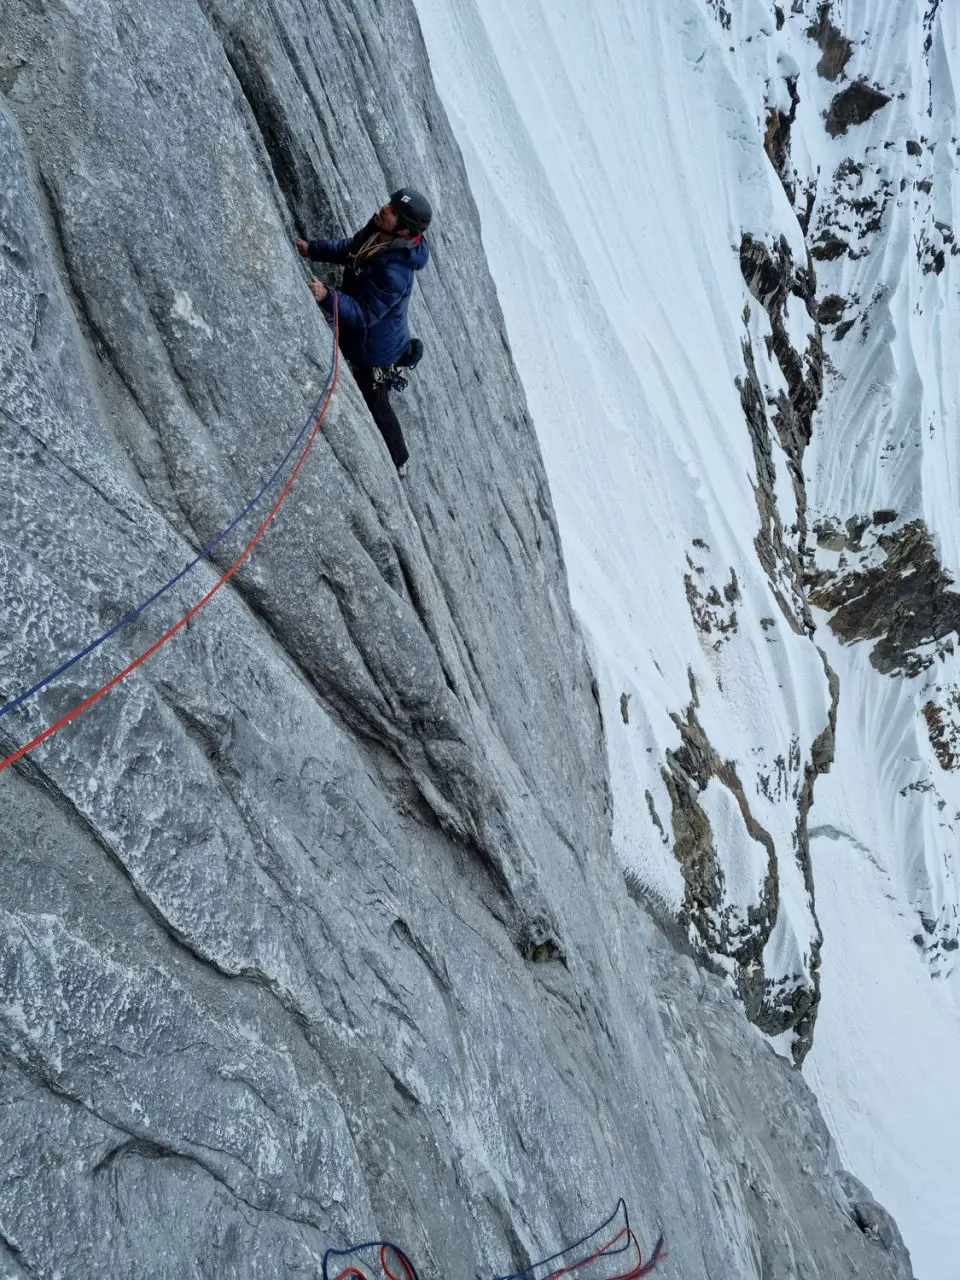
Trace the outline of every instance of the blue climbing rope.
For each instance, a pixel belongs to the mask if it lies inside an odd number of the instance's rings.
[[[620,1270],[607,1280],[637,1280],[652,1273],[665,1255],[663,1251],[664,1239],[662,1235],[658,1238],[649,1260],[644,1263],[637,1238],[631,1227],[625,1199],[621,1198],[610,1216],[595,1228],[555,1253],[530,1264],[519,1271],[496,1277],[495,1280],[560,1280],[575,1273],[583,1272],[590,1264],[609,1261],[629,1251],[635,1251],[636,1261],[625,1270]],[[602,1241],[597,1248],[598,1237]],[[621,1214],[623,1225],[619,1226]]]
[[[222,543],[252,511],[276,482],[308,432],[327,395],[336,371],[336,360],[331,361],[331,370],[321,392],[312,406],[301,429],[273,472],[254,496],[224,530],[205,547],[176,574],[121,619],[55,669],[0,708],[0,719],[21,705],[32,696],[50,684],[135,620],[148,608],[167,593],[190,573]],[[334,327],[334,344],[336,345],[336,327]]]
[[[538,1268],[550,1268],[542,1280],[560,1280],[582,1272],[590,1265],[602,1261],[606,1263],[629,1251],[634,1255],[627,1264],[618,1263],[612,1276],[606,1268],[607,1280],[638,1280],[651,1274],[665,1258],[663,1235],[658,1239],[651,1256],[644,1262],[637,1239],[631,1227],[625,1201],[621,1198],[611,1215],[597,1227],[559,1251],[540,1260],[519,1271],[500,1276],[495,1280],[535,1280]],[[360,1266],[350,1264],[331,1273],[330,1259],[345,1260],[370,1249],[379,1249],[381,1266],[386,1280],[419,1280],[415,1267],[403,1250],[390,1241],[372,1240],[343,1249],[327,1249],[322,1259],[322,1280],[371,1280]],[[394,1252],[402,1265],[405,1275],[399,1275],[390,1267],[387,1250]]]
[[[557,1252],[529,1265],[520,1271],[496,1277],[495,1280],[522,1280],[526,1277],[532,1277],[539,1268],[563,1259],[566,1255],[580,1248],[600,1234],[614,1223],[622,1211],[625,1228],[629,1228],[629,1220],[625,1200],[621,1197],[610,1216],[598,1226],[577,1240],[566,1246]],[[613,1252],[621,1252],[629,1248],[629,1241],[626,1241],[621,1249]]]

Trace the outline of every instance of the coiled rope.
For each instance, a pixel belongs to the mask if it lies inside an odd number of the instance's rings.
[[[378,1248],[381,1266],[388,1280],[419,1280],[415,1267],[405,1252],[392,1242],[383,1240],[373,1240],[342,1250],[328,1248],[323,1255],[322,1266],[323,1280],[369,1280],[365,1272],[352,1264],[331,1277],[329,1267],[330,1258],[347,1258],[367,1249]],[[401,1277],[392,1270],[388,1261],[388,1250],[392,1251],[398,1258],[405,1274]]]
[[[238,557],[199,601],[146,650],[93,693],[46,729],[0,761],[0,772],[9,767],[91,707],[160,649],[205,607],[247,560],[275,517],[293,486],[312,448],[335,391],[339,372],[339,311],[334,293],[333,348],[331,371],[323,390],[311,409],[302,428],[272,474],[246,506],[224,530],[177,574],[117,623],[41,680],[0,708],[0,718],[48,685],[134,620],[188,574],[220,544],[255,507],[274,484],[306,435],[306,441],[294,467],[268,514]]]

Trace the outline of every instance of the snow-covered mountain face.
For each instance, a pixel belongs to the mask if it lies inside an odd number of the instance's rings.
[[[816,22],[804,28],[823,56],[811,67],[809,42],[799,45],[809,64],[786,87],[797,99],[786,113],[777,105],[777,131],[790,139],[775,157],[816,263],[818,308],[826,354],[824,394],[807,463],[812,553],[808,579],[812,604],[827,612],[832,635],[854,649],[836,660],[844,668],[844,705],[861,708],[870,728],[855,735],[844,716],[839,774],[849,787],[867,781],[864,814],[873,813],[873,846],[894,878],[898,896],[916,912],[917,941],[935,977],[950,977],[960,924],[957,871],[953,854],[960,797],[956,773],[957,697],[953,656],[960,615],[960,596],[949,588],[958,572],[957,362],[958,278],[956,255],[958,120],[954,83],[957,57],[957,8],[929,2],[915,5],[819,4]]]
[[[507,323],[548,467],[574,596],[596,665],[614,787],[616,847],[629,885],[735,983],[750,1017],[799,1063],[804,1058],[847,1159],[896,1210],[924,1277],[956,1274],[960,1117],[924,1099],[951,1094],[960,1030],[951,984],[958,941],[957,827],[960,822],[960,695],[954,650],[960,620],[957,419],[960,408],[956,85],[960,38],[958,6],[935,1],[681,0],[668,4],[416,0],[436,80],[465,157]]]
[[[958,313],[956,254],[958,119],[954,87],[958,34],[957,9],[934,2],[914,5],[820,4],[773,10],[776,34],[745,7],[736,20],[718,8],[721,24],[734,35],[744,66],[743,83],[765,85],[765,145],[792,201],[817,272],[816,300],[824,347],[823,393],[806,462],[809,538],[807,584],[823,639],[844,690],[835,778],[819,790],[816,832],[837,839],[830,817],[842,788],[851,839],[875,851],[912,919],[914,939],[937,979],[951,977],[960,916],[954,835],[958,812],[954,643],[960,616],[960,595],[950,589],[957,572],[956,340]],[[781,74],[757,50],[766,46]]]

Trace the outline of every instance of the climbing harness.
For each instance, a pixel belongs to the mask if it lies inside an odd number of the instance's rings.
[[[418,338],[412,338],[404,351],[391,366],[372,368],[372,379],[375,386],[385,386],[390,390],[401,392],[409,386],[409,378],[402,370],[415,368],[424,356],[424,343]]]
[[[385,387],[389,390],[400,392],[404,391],[408,385],[408,378],[394,365],[384,367],[372,367],[372,381],[375,387]]]
[[[312,448],[335,391],[339,372],[339,313],[335,297],[333,324],[333,354],[330,374],[324,387],[311,409],[302,428],[274,471],[244,508],[227,527],[176,574],[149,597],[110,628],[49,674],[0,708],[0,719],[55,680],[142,614],[148,607],[167,593],[215,549],[254,508],[277,480],[305,437],[307,438],[294,467],[268,514],[238,557],[199,601],[144,652],[78,705],[24,745],[0,760],[0,772],[12,765],[85,711],[145,662],[190,621],[234,575],[249,557],[273,520],[294,484]]]
[[[635,1280],[651,1274],[666,1256],[663,1235],[658,1238],[648,1262],[644,1262],[638,1240],[631,1227],[625,1200],[621,1198],[610,1217],[593,1230],[563,1249],[519,1271],[496,1277],[496,1280],[558,1280],[562,1277],[575,1274],[586,1280]]]

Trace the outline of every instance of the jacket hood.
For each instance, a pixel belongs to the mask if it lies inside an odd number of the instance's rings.
[[[395,254],[408,259],[415,270],[421,270],[429,260],[429,248],[424,238],[421,234],[414,240],[398,238],[391,242],[381,251],[383,256]]]
[[[429,260],[430,253],[428,245],[424,237],[421,235],[414,244],[410,244],[409,248],[411,253],[413,266],[416,270],[420,270],[426,265]]]

